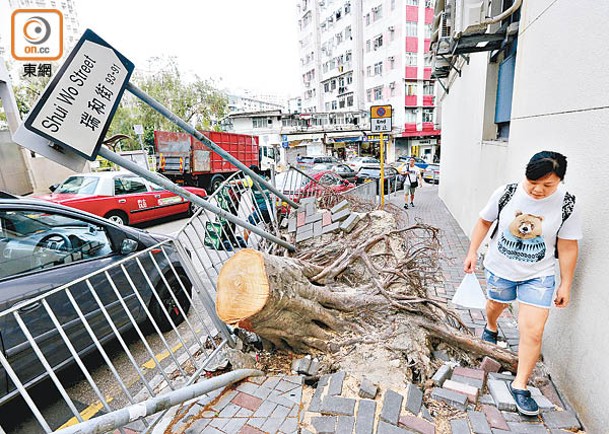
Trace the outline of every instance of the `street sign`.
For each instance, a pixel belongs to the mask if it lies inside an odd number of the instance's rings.
[[[287,136],[288,135],[282,135],[282,141],[281,146],[286,149],[290,148],[289,147],[289,142]]]
[[[60,147],[68,149],[91,161],[95,159],[126,85],[134,68],[133,64],[92,31],[87,29],[70,55],[36,104],[30,115],[25,122],[25,128],[53,142]]]
[[[372,132],[391,132],[392,128],[392,105],[378,105],[370,107],[371,129]]]

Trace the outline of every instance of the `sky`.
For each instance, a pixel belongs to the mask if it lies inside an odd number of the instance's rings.
[[[196,74],[203,79],[212,78],[220,88],[241,88],[260,93],[278,94],[284,96],[298,96],[300,89],[298,30],[295,0],[74,0],[82,32],[88,27],[133,62],[137,69],[146,70],[148,58],[162,56],[176,56],[181,72]],[[7,22],[8,7],[0,8],[2,28]]]

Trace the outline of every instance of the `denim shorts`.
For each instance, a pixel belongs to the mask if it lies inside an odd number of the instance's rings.
[[[523,281],[512,281],[501,278],[486,270],[487,292],[487,297],[491,300],[502,303],[509,303],[517,300],[523,303],[544,308],[550,308],[552,304],[555,286],[555,279],[554,275],[535,278]]]

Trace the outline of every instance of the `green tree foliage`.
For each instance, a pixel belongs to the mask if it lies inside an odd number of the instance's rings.
[[[208,80],[203,80],[196,76],[193,82],[187,82],[180,73],[177,62],[173,59],[154,58],[149,61],[148,73],[137,75],[130,80],[149,95],[158,101],[179,117],[198,129],[211,129],[215,121],[225,116],[227,112],[228,100],[222,92],[215,88],[213,83]],[[121,133],[135,137],[133,130],[133,125],[139,124],[144,126],[144,140],[147,146],[153,146],[154,142],[153,135],[153,130],[180,131],[178,127],[169,121],[149,106],[126,92],[108,131],[108,136]],[[123,143],[123,149],[139,149],[139,143],[135,140],[128,144]]]

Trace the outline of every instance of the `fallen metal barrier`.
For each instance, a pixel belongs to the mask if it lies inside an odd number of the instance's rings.
[[[251,376],[259,376],[264,375],[262,371],[251,369],[239,369],[190,386],[152,398],[146,401],[99,417],[81,424],[56,431],[59,434],[101,434],[121,427],[129,423],[154,414],[160,411],[165,410],[214,390],[227,386]]]
[[[356,198],[374,203],[379,203],[379,198],[377,195],[377,182],[371,181],[370,182],[366,182],[346,192],[342,193],[343,196]]]
[[[0,403],[21,396],[44,432],[51,432],[60,426],[52,426],[30,391],[33,386],[44,380],[49,380],[57,391],[58,397],[74,418],[68,424],[84,422],[75,401],[98,402],[100,411],[109,412],[153,398],[165,389],[176,390],[197,380],[202,370],[232,338],[226,326],[217,318],[213,300],[200,277],[201,270],[190,261],[187,251],[175,240],[169,239],[81,278],[0,312],[4,353],[0,352],[0,379],[4,370],[7,377],[5,393],[0,395]],[[99,356],[93,367],[84,361],[84,355],[96,351]],[[77,396],[72,384],[78,374],[86,381],[80,381]],[[94,381],[93,374],[104,375],[104,381]],[[69,379],[59,368],[69,368]],[[157,423],[143,420],[145,427]],[[116,359],[123,355],[118,366]],[[141,350],[132,351],[135,346]]]

